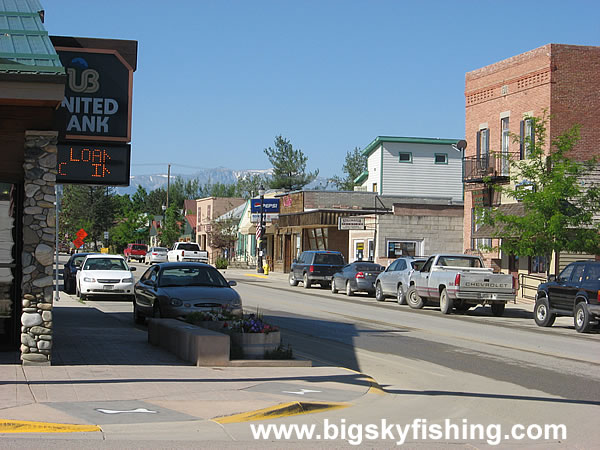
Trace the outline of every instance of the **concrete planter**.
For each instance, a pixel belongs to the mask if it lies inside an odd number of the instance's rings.
[[[197,322],[194,322],[194,325],[214,331],[226,331],[222,329],[224,328],[223,327],[227,322],[225,321],[201,321]]]
[[[278,348],[280,344],[281,338],[280,331],[265,333],[243,333],[235,332],[231,333],[231,337],[232,343],[238,346],[243,350],[244,358],[251,359],[264,359],[265,351],[272,351]]]

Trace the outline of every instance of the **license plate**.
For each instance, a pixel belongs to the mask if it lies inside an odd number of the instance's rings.
[[[105,290],[112,290],[114,286],[112,285],[104,285],[103,288]]]
[[[488,300],[496,300],[497,298],[497,294],[482,294],[482,298]]]

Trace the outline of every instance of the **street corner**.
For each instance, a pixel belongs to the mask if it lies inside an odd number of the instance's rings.
[[[0,434],[5,433],[67,433],[90,432],[98,432],[102,431],[100,427],[96,425],[68,424],[45,422],[14,420],[0,419]]]
[[[342,369],[353,373],[357,375],[357,380],[361,380],[369,387],[365,395],[371,394],[380,395],[385,395],[386,393],[381,386],[375,379],[370,376],[354,370],[343,367],[339,367]]]
[[[322,412],[345,408],[352,405],[346,402],[326,402],[304,401],[294,401],[276,405],[258,410],[221,417],[213,418],[212,421],[222,425],[227,424],[266,420],[293,416],[307,414]]]

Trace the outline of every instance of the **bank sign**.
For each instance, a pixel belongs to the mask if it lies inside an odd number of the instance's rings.
[[[59,141],[84,140],[121,142],[126,143],[131,141],[131,114],[133,69],[115,50],[101,49],[55,47],[67,74],[64,98],[57,112],[56,128],[59,132]]]
[[[272,213],[279,213],[279,199],[273,198],[267,198],[263,200],[263,214]],[[260,198],[256,199],[251,199],[251,213],[261,213],[261,202]]]

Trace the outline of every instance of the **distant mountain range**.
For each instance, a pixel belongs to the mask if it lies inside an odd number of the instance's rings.
[[[203,169],[191,174],[181,174],[171,171],[171,183],[180,176],[184,181],[197,179],[202,186],[208,183],[215,183],[232,184],[245,175],[270,175],[273,169],[262,169],[234,170],[222,167],[217,168]],[[130,178],[130,187],[117,187],[117,193],[121,195],[126,194],[132,195],[140,185],[145,188],[147,192],[166,186],[168,177],[167,173],[159,173],[161,174],[138,175],[132,175]],[[319,187],[323,189],[333,189],[328,183],[326,178],[319,177],[306,188],[312,189]]]

